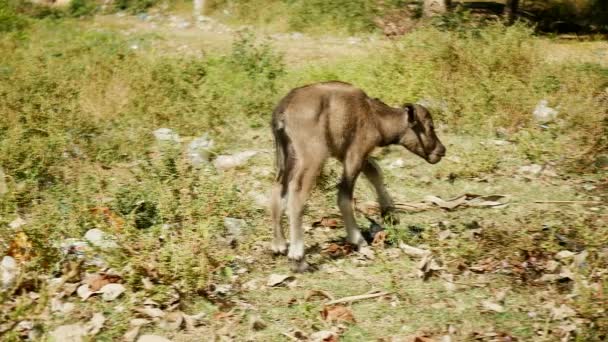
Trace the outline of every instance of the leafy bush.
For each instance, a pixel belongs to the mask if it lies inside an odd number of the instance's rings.
[[[25,29],[28,25],[27,19],[21,15],[16,12],[16,6],[13,1],[9,0],[0,0],[0,33],[7,32],[19,31]]]
[[[160,2],[159,0],[114,0],[113,3],[113,8],[116,10],[127,10],[133,13],[136,13],[144,11]]]
[[[329,1],[319,0],[306,1],[286,0],[266,0],[262,6],[259,1],[248,0],[236,2],[225,0],[214,0],[209,6],[211,11],[227,10],[231,13],[231,17],[240,23],[245,22],[254,24],[271,25],[278,25],[281,30],[293,30],[317,34],[331,32],[346,34],[353,34],[377,30],[375,19],[405,6],[406,1],[400,0],[379,1],[371,0],[333,0]]]
[[[88,16],[92,15],[96,11],[97,7],[95,0],[72,0],[69,5],[67,11],[70,16],[77,17]]]

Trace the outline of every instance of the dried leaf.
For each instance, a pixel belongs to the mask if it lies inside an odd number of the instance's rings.
[[[172,341],[164,337],[156,335],[143,335],[136,341],[139,342],[170,342]]]
[[[124,219],[123,219],[118,215],[113,212],[107,207],[96,207],[91,209],[91,213],[98,214],[104,218],[105,222],[111,226],[117,232],[121,231],[125,223]]]
[[[313,342],[337,342],[339,339],[338,335],[335,332],[331,331],[318,331],[316,332],[311,334],[309,339]]]
[[[102,328],[104,324],[106,319],[102,313],[95,313],[89,322],[86,324],[85,328],[87,332],[87,335],[89,335],[93,336],[99,333],[99,332]]]
[[[77,288],[77,295],[84,301],[86,301],[89,297],[98,292],[95,292],[91,291],[88,284],[83,284]]]
[[[385,244],[387,237],[388,234],[387,231],[382,230],[384,231],[380,231],[375,234],[372,242],[372,246],[375,247],[383,247]]]
[[[215,313],[213,318],[215,319],[213,320],[219,320],[228,319],[234,317],[234,315],[233,311],[223,312],[220,311],[220,312]]]
[[[248,281],[241,286],[242,289],[246,291],[254,291],[258,289],[259,289],[259,280],[255,279],[253,279]]]
[[[499,304],[489,301],[484,301],[483,300],[482,305],[485,310],[492,311],[500,313],[506,312],[503,306]]]
[[[560,307],[554,306],[551,310],[551,316],[553,320],[561,320],[567,318],[572,317],[576,315],[576,311],[564,304],[563,303]]]
[[[84,337],[87,333],[87,329],[81,324],[77,323],[73,324],[60,326],[55,329],[50,333],[51,341],[72,342],[82,342]]]
[[[419,277],[425,280],[429,279],[432,276],[436,274],[443,269],[431,254],[426,254],[422,259],[417,266],[417,272]]]
[[[284,285],[285,282],[290,280],[294,280],[295,278],[294,276],[286,275],[275,274],[271,274],[268,279],[267,284],[267,286],[272,287],[278,286],[280,285]]]
[[[326,291],[322,290],[309,290],[306,295],[305,297],[305,301],[310,301],[311,298],[316,297],[322,297],[331,300],[335,299],[334,298],[331,294]]]
[[[422,249],[408,245],[402,242],[399,243],[399,248],[407,255],[413,257],[424,257],[431,254],[431,252],[427,250],[423,249]]]
[[[441,230],[438,234],[438,240],[442,241],[447,239],[451,237],[452,236],[452,232],[448,229],[444,229],[446,230]]]
[[[352,253],[353,249],[352,245],[348,244],[341,245],[334,243],[332,243],[323,249],[323,253],[328,255],[333,258],[338,258],[343,257]]]
[[[367,246],[363,246],[365,247],[360,247],[358,253],[367,259],[371,260],[375,259],[375,254],[373,250],[369,247]]]
[[[99,273],[101,274],[96,274],[90,275],[83,281],[89,285],[89,289],[92,291],[97,291],[106,285],[112,283],[116,283],[120,281],[121,277],[117,275],[108,274],[104,273]]]
[[[27,235],[23,232],[16,233],[14,238],[9,245],[7,255],[13,257],[17,261],[21,263],[25,262],[31,259],[35,255],[32,244]]]
[[[334,218],[324,217],[322,219],[317,221],[313,222],[312,226],[315,227],[319,227],[334,228],[338,227],[338,220]]]
[[[112,301],[119,297],[126,289],[122,284],[118,284],[112,283],[104,286],[100,289],[99,293],[102,293],[102,299],[105,301]]]
[[[251,315],[249,318],[249,325],[251,330],[257,331],[265,329],[268,325],[257,315]]]
[[[123,336],[123,342],[134,342],[137,337],[141,328],[141,326],[133,326],[135,327],[131,327]]]
[[[195,329],[194,328],[197,326],[201,325],[204,317],[206,316],[206,312],[202,312],[194,315],[189,315],[185,314],[183,315],[185,323],[186,329],[190,331]]]
[[[576,254],[572,252],[567,250],[562,250],[555,255],[555,258],[559,260],[563,260],[572,258],[572,257]]]
[[[352,311],[348,307],[341,305],[329,306],[324,307],[321,313],[323,319],[329,322],[339,322],[356,323]]]
[[[139,307],[134,309],[135,311],[147,316],[151,318],[161,318],[165,316],[165,313],[160,309],[148,306],[143,306],[145,307]]]
[[[447,201],[435,196],[431,195],[424,197],[424,201],[429,202],[438,206],[445,209],[451,210],[465,203],[467,198],[467,196],[466,195],[462,195],[453,199]]]
[[[170,312],[165,315],[164,319],[162,319],[159,323],[159,327],[166,330],[176,331],[179,330],[184,322],[184,317],[182,312],[178,311],[174,312]]]

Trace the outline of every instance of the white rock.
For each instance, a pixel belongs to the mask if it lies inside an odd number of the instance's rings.
[[[102,248],[116,248],[119,246],[115,242],[111,240],[109,236],[104,232],[99,229],[94,228],[87,231],[84,237],[88,242],[97,247]]]
[[[141,335],[137,341],[138,342],[170,342],[172,341],[164,337],[156,335]]]
[[[562,250],[555,255],[555,258],[559,260],[572,258],[572,257],[576,254],[572,252],[567,250]]]
[[[550,122],[556,119],[557,115],[558,115],[558,111],[548,106],[548,101],[544,99],[539,101],[533,112],[533,118],[538,122],[542,124]]]
[[[26,224],[27,222],[23,219],[21,217],[17,217],[17,218],[9,223],[9,227],[13,229],[16,229]]]
[[[180,138],[178,134],[172,130],[168,128],[159,128],[153,132],[153,134],[158,141],[166,141],[179,143],[180,142]]]
[[[116,283],[112,283],[106,285],[101,288],[99,292],[102,293],[102,299],[105,301],[112,301],[119,297],[126,290],[124,286],[120,284]]]
[[[406,166],[406,164],[404,160],[400,158],[395,160],[389,164],[389,168],[393,169],[396,168],[402,168]]]
[[[539,175],[542,171],[542,166],[537,164],[530,164],[532,165],[523,166],[518,169],[518,172],[522,174],[524,174],[535,175],[533,176]]]
[[[228,233],[234,237],[240,237],[241,233],[242,233],[242,229],[246,224],[245,220],[235,218],[227,217],[225,218],[224,219],[224,227],[227,229]]]
[[[338,340],[338,336],[335,332],[331,331],[327,331],[323,330],[324,331],[318,331],[310,335],[310,339],[314,342],[332,341],[336,341]]]
[[[2,289],[6,289],[13,285],[13,284],[16,279],[19,272],[19,268],[15,259],[10,256],[4,256],[0,265],[0,274],[2,282]]]
[[[265,194],[253,191],[250,191],[248,194],[253,200],[255,204],[259,207],[265,208],[269,206],[270,204],[270,197]]]
[[[214,141],[208,138],[207,134],[205,134],[200,137],[195,139],[190,142],[187,148],[187,155],[189,159],[193,166],[198,167],[209,161],[211,150],[214,144]]]
[[[219,170],[225,170],[237,167],[244,164],[248,159],[252,157],[258,153],[257,151],[248,150],[231,155],[221,155],[216,158],[213,162],[214,166]]]
[[[6,181],[6,177],[4,172],[2,168],[0,168],[0,197],[1,197],[7,193],[8,193],[8,187]]]

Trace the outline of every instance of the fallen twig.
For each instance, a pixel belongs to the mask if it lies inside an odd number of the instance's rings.
[[[361,300],[380,297],[387,295],[392,293],[390,292],[378,292],[374,293],[370,293],[361,295],[351,296],[346,297],[330,301],[324,304],[327,305],[332,305],[340,303],[349,303]]]
[[[534,203],[546,203],[565,204],[601,204],[605,202],[599,201],[592,201],[578,200],[580,201],[574,200],[562,200],[564,201],[558,200],[537,200],[539,201],[534,201]]]

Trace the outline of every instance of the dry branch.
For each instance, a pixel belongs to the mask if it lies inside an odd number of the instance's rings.
[[[327,305],[332,305],[342,303],[349,303],[361,300],[379,297],[381,297],[392,293],[390,292],[378,292],[374,293],[370,293],[361,295],[351,296],[346,297],[330,301],[324,304]]]

